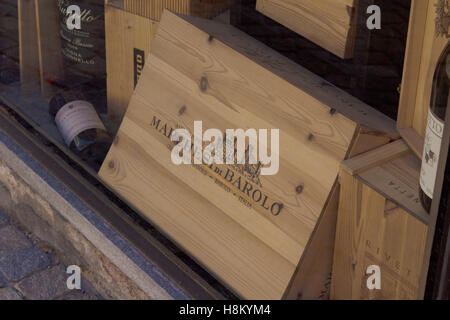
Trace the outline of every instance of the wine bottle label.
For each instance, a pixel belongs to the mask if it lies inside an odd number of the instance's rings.
[[[105,67],[104,54],[105,49],[104,30],[104,10],[103,6],[95,5],[93,0],[93,4],[87,4],[81,1],[67,0],[58,0],[58,4],[60,12],[62,47],[62,53],[64,58],[78,65],[81,70],[88,71],[92,73],[102,73]],[[76,29],[70,30],[67,25],[67,20],[68,16],[67,9],[71,5],[79,5],[81,13],[80,21],[81,29]]]
[[[420,185],[422,190],[428,197],[432,199],[437,175],[437,170],[441,147],[444,128],[444,122],[434,115],[434,114],[430,109],[428,119],[422,163],[420,179]]]
[[[70,146],[75,137],[86,130],[93,129],[99,129],[106,130],[101,120],[93,106],[89,102],[80,100],[68,103],[61,108],[56,115],[55,120],[57,126],[66,144]]]

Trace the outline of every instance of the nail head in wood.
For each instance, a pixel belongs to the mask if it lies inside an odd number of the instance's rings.
[[[305,187],[301,184],[302,185],[298,185],[296,188],[296,192],[297,194],[301,194],[303,192],[304,188]]]
[[[185,105],[181,107],[179,111],[179,114],[180,116],[184,114],[187,108]]]
[[[208,86],[208,81],[206,77],[202,77],[200,81],[200,88],[202,92],[205,92],[207,90]]]

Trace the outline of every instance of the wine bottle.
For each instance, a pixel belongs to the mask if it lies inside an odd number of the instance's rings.
[[[64,141],[68,147],[96,169],[99,169],[112,143],[112,139],[107,131],[94,106],[86,100],[86,88],[83,86],[76,90],[73,89],[59,92],[50,100],[49,107],[49,113],[53,118],[60,133]]]
[[[105,31],[104,8],[104,0],[58,0],[58,4],[60,15],[61,28],[62,50],[63,59],[66,73],[73,71],[79,74],[89,75],[95,78],[103,78],[106,76],[105,49]],[[73,12],[68,11],[68,7],[75,5],[80,9],[80,29],[69,28],[67,23],[68,19]]]
[[[431,101],[427,125],[424,147],[420,177],[420,181],[419,196],[422,204],[426,211],[430,212],[435,184],[444,128],[444,121],[447,110],[449,106],[450,70],[450,45],[448,44],[438,61],[433,79]]]
[[[439,208],[436,223],[429,267],[428,269],[427,282],[425,294],[425,299],[429,300],[434,299],[450,300],[450,240],[450,150],[448,150],[447,159],[442,188]],[[444,140],[442,147],[442,150],[446,149]]]

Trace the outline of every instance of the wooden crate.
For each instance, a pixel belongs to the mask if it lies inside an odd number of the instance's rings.
[[[21,87],[23,93],[28,94],[40,87],[41,92],[44,97],[49,98],[54,94],[55,90],[50,84],[50,80],[63,78],[63,65],[61,51],[60,28],[60,24],[57,5],[54,1],[48,0],[36,1],[38,0],[19,0],[17,4],[18,6],[19,30],[19,43]]]
[[[125,1],[109,0],[105,6],[105,16],[107,63],[107,85],[108,117],[107,126],[110,132],[116,133],[125,113],[141,72],[151,48],[151,43],[158,26],[158,21],[163,10],[167,8],[180,13],[209,17],[216,16],[228,7],[228,2],[223,0],[217,1],[202,1],[200,4],[194,1],[138,1]]]
[[[115,133],[118,129],[142,71],[147,57],[150,51],[152,40],[157,29],[158,22],[152,20],[138,15],[127,12],[119,8],[109,5],[105,5],[106,44],[107,66],[107,90],[108,112],[108,127],[109,131]]]
[[[63,64],[63,58],[61,53],[60,22],[58,8],[55,2],[51,0],[35,0],[36,16],[36,26],[39,55],[40,75],[41,90],[43,97],[50,98],[55,94],[56,90],[49,82],[54,79],[62,79],[64,75]]]
[[[40,79],[39,50],[36,17],[36,10],[35,1],[19,0],[17,5],[18,7],[18,17],[19,39],[20,70],[21,88],[23,94],[28,94],[33,91],[36,91],[40,86]]]
[[[393,121],[231,26],[193,17],[180,17],[166,10],[159,26],[146,64],[114,143],[98,175],[114,190],[240,296],[244,298],[291,299],[302,298],[309,299],[328,298],[338,195],[337,177],[341,160],[387,143],[398,137]],[[173,145],[169,138],[173,129],[179,127],[192,131],[194,120],[203,120],[203,129],[254,128],[280,128],[280,171],[275,176],[261,176],[245,167],[238,166],[174,165],[170,156]],[[268,209],[274,207],[275,215]]]
[[[344,59],[353,58],[356,29],[356,8],[359,0],[257,0],[256,9],[262,13],[331,52]]]
[[[431,86],[437,62],[441,54],[449,40],[445,35],[438,35],[436,31],[437,7],[444,2],[441,0],[413,0],[411,14],[406,55],[399,108],[398,121],[398,130],[404,139],[420,159],[423,153],[423,147],[427,121],[431,98]]]
[[[331,295],[331,299],[423,299],[419,284],[424,272],[423,267],[429,217],[420,204],[418,194],[420,162],[402,139],[387,145],[343,162],[340,177],[341,188],[335,247]],[[380,266],[381,273],[381,290],[368,290],[366,269],[372,265]]]
[[[154,20],[160,21],[163,10],[167,9],[180,14],[197,16],[205,18],[212,18],[217,16],[229,8],[230,0],[124,0],[124,8],[126,11],[141,15]]]

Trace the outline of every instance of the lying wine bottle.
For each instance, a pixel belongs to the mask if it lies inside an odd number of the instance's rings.
[[[95,109],[91,103],[83,99],[84,95],[80,92],[69,91],[56,94],[50,101],[49,106],[49,111],[55,122],[67,146],[82,158],[97,169],[99,169],[112,143],[112,139]]]
[[[444,128],[444,121],[449,104],[450,94],[449,96],[450,82],[450,46],[449,43],[438,61],[432,84],[432,92],[430,109],[429,113],[424,147],[420,180],[419,196],[422,204],[426,211],[430,212],[436,178]]]

